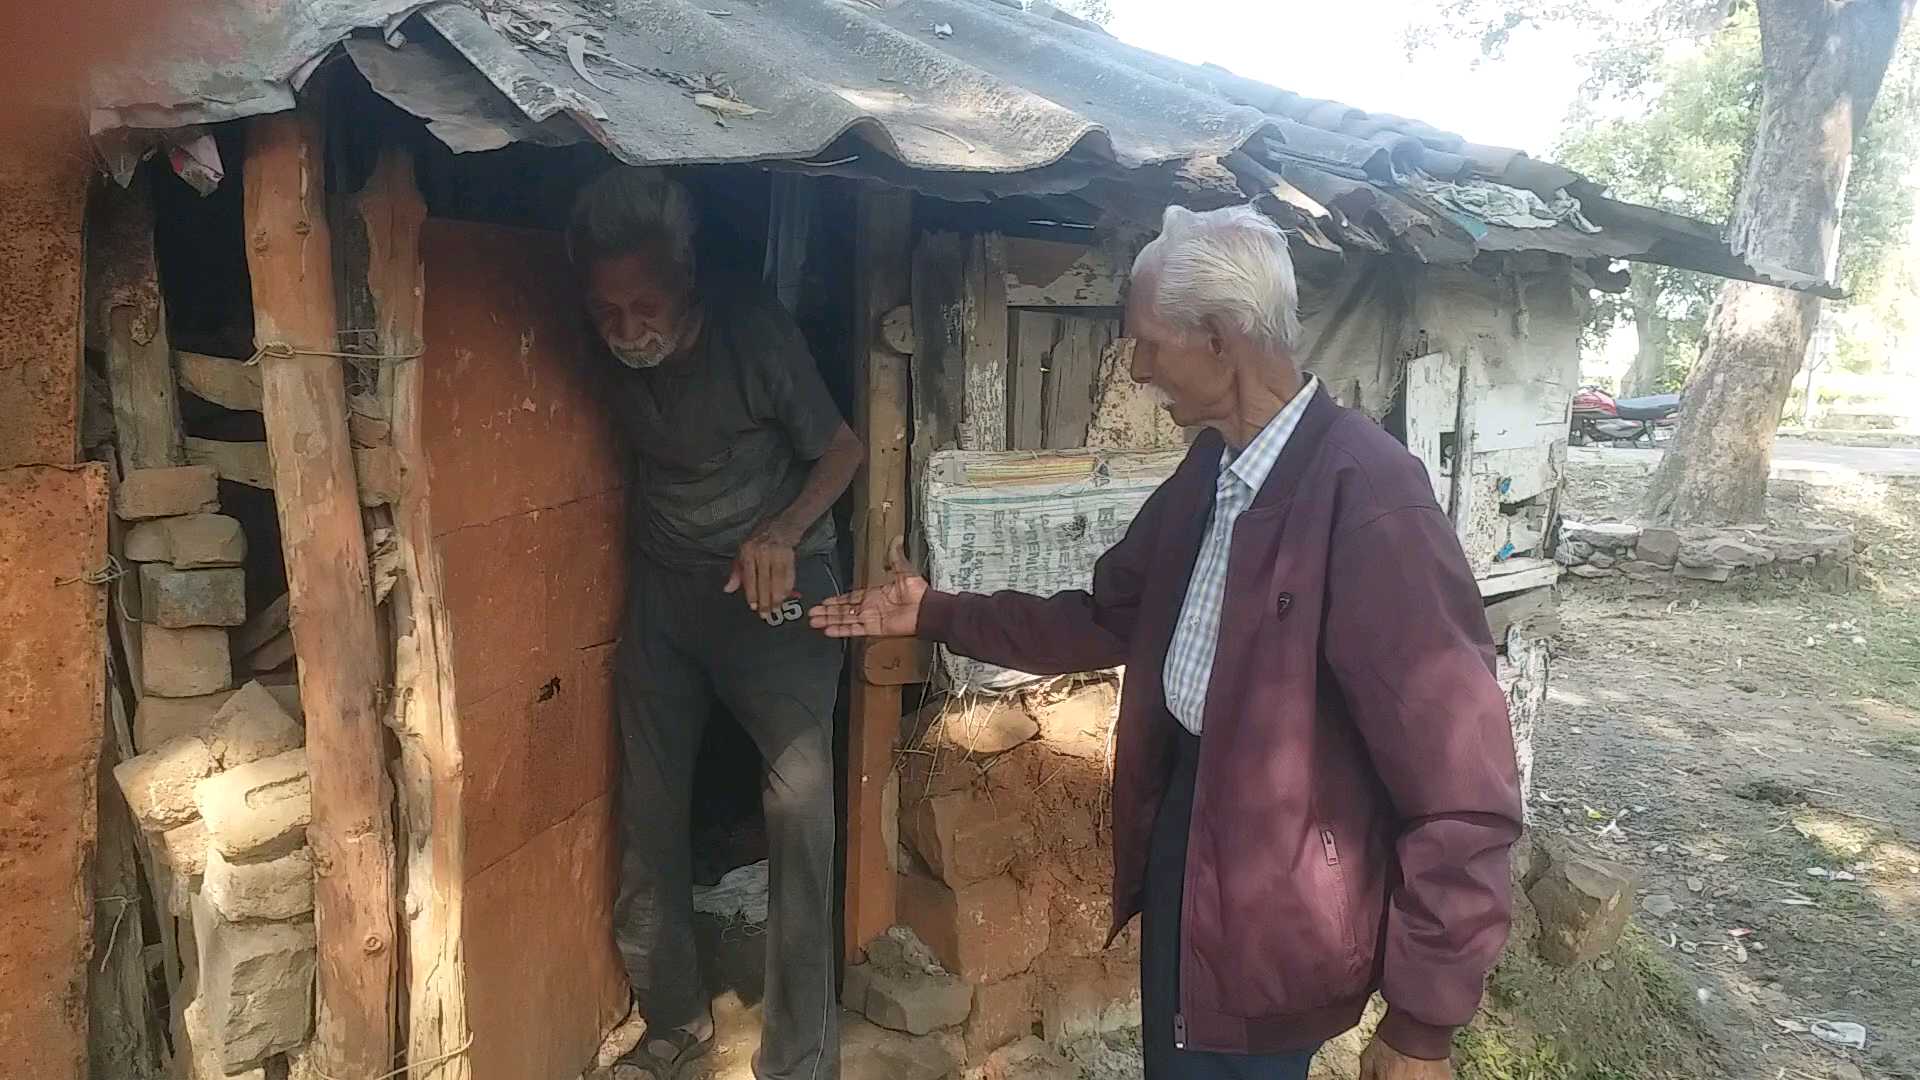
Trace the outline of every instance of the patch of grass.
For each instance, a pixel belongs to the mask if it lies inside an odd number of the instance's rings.
[[[1723,1072],[1696,1016],[1692,989],[1637,928],[1630,928],[1607,961],[1559,969],[1537,958],[1530,940],[1516,940],[1493,975],[1487,1009],[1455,1042],[1461,1080],[1677,1080],[1719,1075]]]
[[[1462,1031],[1455,1040],[1455,1059],[1457,1075],[1462,1080],[1578,1080],[1572,1068],[1549,1046],[1495,1025],[1471,1027]]]

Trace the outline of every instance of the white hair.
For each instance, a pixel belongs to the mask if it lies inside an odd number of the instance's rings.
[[[1188,331],[1202,331],[1209,320],[1245,334],[1268,348],[1292,352],[1299,339],[1296,281],[1285,235],[1272,221],[1251,206],[1242,205],[1198,213],[1176,205],[1165,209],[1161,233],[1134,260],[1134,276],[1151,270],[1156,276],[1152,306],[1159,318]]]
[[[656,168],[614,167],[588,183],[576,199],[567,235],[568,257],[579,266],[596,259],[664,244],[678,267],[692,271],[695,221],[692,199],[685,187]]]

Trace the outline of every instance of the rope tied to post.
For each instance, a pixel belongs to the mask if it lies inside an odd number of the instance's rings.
[[[137,613],[128,606],[124,593],[124,586],[113,584],[129,577],[132,571],[114,554],[109,553],[106,563],[96,570],[72,577],[56,578],[54,583],[56,587],[79,583],[84,583],[96,586],[114,585],[112,598],[128,621],[136,624],[142,621]]]
[[[417,359],[424,355],[424,349],[403,353],[374,353],[337,350],[301,349],[284,342],[267,342],[259,345],[251,357],[244,362],[247,366],[258,366],[263,359],[270,357],[277,359],[289,359],[299,356],[312,356],[338,358],[361,366],[374,367],[402,363]],[[354,330],[345,333],[360,333]]]

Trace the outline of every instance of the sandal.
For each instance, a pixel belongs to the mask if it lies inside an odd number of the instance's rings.
[[[687,1074],[688,1066],[703,1056],[712,1048],[715,1036],[711,1033],[703,1039],[682,1028],[675,1028],[657,1037],[649,1031],[640,1044],[619,1059],[615,1066],[630,1066],[644,1071],[654,1080],[681,1080]],[[662,1047],[664,1052],[655,1052],[655,1046]]]

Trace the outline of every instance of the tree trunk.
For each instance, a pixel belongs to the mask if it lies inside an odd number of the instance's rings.
[[[1754,147],[1729,229],[1730,246],[1758,269],[1782,268],[1833,275],[1843,198],[1855,137],[1870,110],[1913,0],[1760,0],[1764,99]],[[1649,518],[1670,523],[1719,523],[1762,519],[1774,432],[1818,316],[1818,297],[1740,281],[1724,286],[1708,322],[1706,346],[1686,388],[1678,431],[1653,479],[1646,508]]]
[[[1634,279],[1631,290],[1636,338],[1636,352],[1631,365],[1621,383],[1620,396],[1629,398],[1657,393],[1665,359],[1664,347],[1666,322],[1657,315],[1658,286],[1657,275],[1651,266]]]

